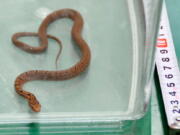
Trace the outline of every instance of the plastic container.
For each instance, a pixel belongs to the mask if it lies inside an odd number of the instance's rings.
[[[149,104],[152,74],[154,63],[154,55],[156,35],[161,7],[161,0],[98,0],[75,0],[56,0],[52,1],[46,0],[42,1],[28,0],[18,0],[14,1],[10,0],[6,0],[0,6],[1,33],[0,66],[0,85],[1,92],[0,97],[1,101],[0,108],[0,132],[5,133],[27,133],[27,131],[41,133],[65,133],[100,132],[104,133],[113,132],[118,132],[124,134],[134,134],[134,127],[137,127],[137,120],[142,119],[147,109]],[[17,32],[37,32],[39,26],[46,15],[55,10],[63,9],[64,8],[71,8],[79,11],[82,15],[85,23],[83,31],[83,36],[90,48],[92,53],[91,64],[86,72],[70,80],[62,81],[33,81],[26,84],[24,88],[29,91],[35,94],[41,103],[42,109],[40,113],[35,113],[31,111],[25,99],[19,96],[14,89],[14,79],[21,73],[32,69],[47,70],[56,70],[54,63],[58,47],[54,41],[50,40],[48,49],[45,53],[39,54],[29,54],[15,47],[11,42],[11,36]],[[65,69],[73,65],[79,60],[78,49],[74,47],[74,43],[71,39],[70,33],[72,25],[72,21],[68,19],[61,19],[48,26],[48,33],[49,33],[61,39],[64,47],[62,53],[58,70]],[[31,45],[38,45],[37,38],[22,38],[23,41]]]

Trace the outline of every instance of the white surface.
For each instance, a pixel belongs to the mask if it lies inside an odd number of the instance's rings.
[[[162,92],[167,117],[169,126],[174,129],[179,129],[180,127],[180,120],[177,120],[178,118],[180,119],[180,105],[179,107],[180,101],[180,87],[179,81],[180,75],[177,61],[175,52],[174,45],[171,32],[168,18],[167,11],[165,4],[163,6],[163,10],[162,15],[160,28],[158,42],[157,46],[156,61],[157,66],[159,75]],[[167,45],[166,47],[161,45]],[[168,86],[169,84],[169,88]]]

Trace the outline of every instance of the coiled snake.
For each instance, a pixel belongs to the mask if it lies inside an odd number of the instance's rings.
[[[28,92],[23,89],[23,86],[26,82],[34,80],[65,80],[70,79],[78,75],[85,70],[88,66],[90,62],[90,59],[91,55],[90,50],[87,44],[83,38],[82,39],[81,33],[83,26],[83,20],[81,14],[76,11],[72,9],[63,9],[54,12],[50,14],[44,19],[39,28],[38,33],[24,32],[15,33],[12,37],[12,42],[18,47],[24,50],[25,51],[32,53],[39,53],[43,52],[47,49],[48,45],[48,38],[51,38],[57,41],[60,46],[62,42],[55,37],[47,34],[47,31],[48,25],[58,19],[63,18],[68,18],[72,19],[74,23],[72,28],[71,33],[73,39],[80,49],[81,51],[81,57],[79,61],[76,64],[69,68],[64,70],[51,71],[43,70],[33,70],[25,72],[21,74],[16,78],[15,83],[15,89],[17,93],[27,99],[28,102],[33,111],[38,112],[41,110],[41,106],[34,94]],[[40,42],[40,46],[36,47],[31,46],[20,41],[20,40],[17,39],[24,36],[36,36],[38,37]],[[59,51],[57,58],[59,57],[60,53]]]

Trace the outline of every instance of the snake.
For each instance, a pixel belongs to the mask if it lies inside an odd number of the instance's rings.
[[[86,70],[90,63],[91,56],[91,52],[89,47],[85,40],[83,39],[82,35],[82,31],[84,22],[82,17],[80,13],[74,9],[70,9],[66,8],[67,9],[61,9],[53,12],[46,16],[45,18],[40,25],[40,26],[37,33],[31,32],[20,32],[13,34],[12,39],[13,44],[23,50],[30,53],[41,53],[48,49],[48,37],[57,41],[59,45],[61,45],[61,41],[57,38],[51,35],[47,34],[47,30],[49,25],[55,21],[62,18],[66,18],[70,19],[74,22],[73,23],[71,31],[71,36],[77,46],[79,47],[80,51],[80,58],[78,62],[66,69],[60,70],[32,70],[24,72],[17,76],[15,80],[14,86],[17,93],[18,94],[26,99],[32,111],[36,112],[40,112],[41,110],[41,105],[40,103],[34,94],[23,89],[24,84],[27,82],[37,80],[57,81],[61,81],[70,79],[75,77],[79,75]],[[38,37],[39,41],[39,46],[31,46],[21,41],[20,40],[19,38],[26,36],[34,36]],[[56,61],[59,56],[61,51],[59,51],[58,56],[56,57]]]

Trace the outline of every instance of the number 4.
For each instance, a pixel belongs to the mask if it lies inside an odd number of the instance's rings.
[[[172,96],[176,96],[176,92],[174,90],[173,92],[170,92],[168,93]]]

